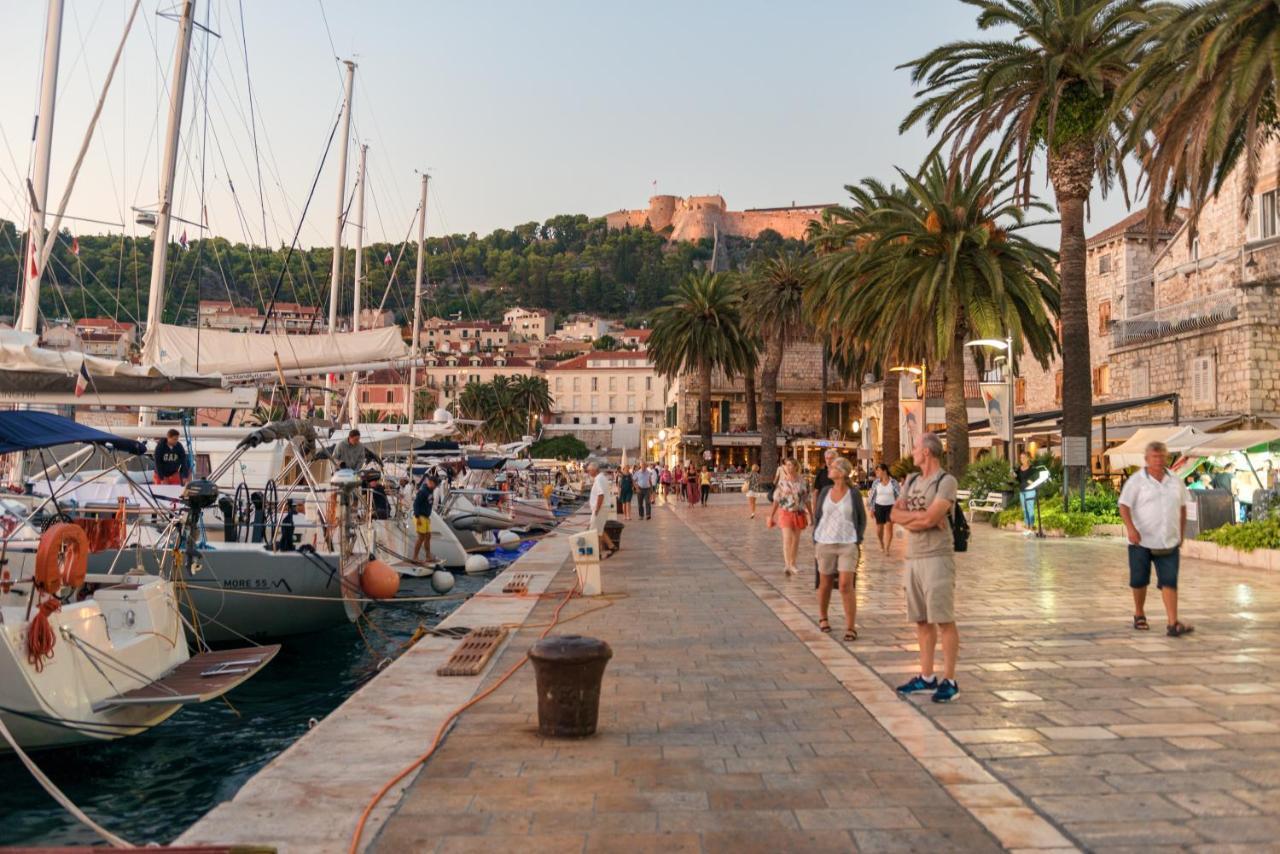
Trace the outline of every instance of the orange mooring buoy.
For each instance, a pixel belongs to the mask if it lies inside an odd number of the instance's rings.
[[[394,597],[398,590],[400,582],[399,574],[386,563],[377,559],[370,559],[365,565],[361,573],[361,587],[366,596],[373,599],[388,599]]]

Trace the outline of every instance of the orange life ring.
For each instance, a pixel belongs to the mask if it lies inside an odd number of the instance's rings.
[[[71,523],[59,523],[52,526],[41,535],[36,555],[34,580],[36,588],[55,596],[64,586],[78,589],[84,582],[87,570],[87,560],[89,553],[89,538],[81,527]]]

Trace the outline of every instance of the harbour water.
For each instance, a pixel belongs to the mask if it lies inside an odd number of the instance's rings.
[[[183,710],[162,725],[142,735],[110,743],[36,754],[40,766],[76,804],[102,825],[135,844],[168,843],[217,803],[227,799],[250,777],[307,731],[312,719],[321,719],[377,673],[378,662],[397,654],[419,625],[433,626],[466,600],[458,598],[377,607],[360,627],[346,626],[288,641],[267,670],[232,693],[228,702],[215,701]],[[101,841],[50,799],[15,757],[0,756],[0,790],[5,792],[5,831],[2,842],[11,845],[57,845],[86,844]],[[481,575],[457,575],[453,593],[475,593],[504,565],[519,556],[510,550],[490,558],[495,569]],[[430,596],[429,580],[405,578],[400,596]]]

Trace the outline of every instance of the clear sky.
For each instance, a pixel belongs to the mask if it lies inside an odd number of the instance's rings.
[[[341,77],[334,55],[358,59],[353,141],[370,144],[368,223],[373,240],[405,236],[419,192],[416,168],[433,173],[428,233],[480,232],[565,213],[597,214],[644,206],[652,190],[679,195],[722,193],[731,208],[840,201],[843,185],[869,175],[892,179],[894,165],[915,168],[930,145],[922,132],[896,133],[913,95],[908,75],[894,67],[944,41],[974,36],[973,9],[953,0],[878,0],[601,3],[578,0],[507,2],[244,0],[243,40],[239,0],[199,0],[196,15],[221,37],[195,36],[177,196],[178,215],[199,221],[201,185],[213,233],[262,242],[264,205],[267,237],[274,244],[290,240],[341,99]],[[156,13],[176,7],[177,0],[145,0],[68,213],[138,229],[129,207],[153,205],[176,25]],[[21,219],[43,43],[45,4],[36,0],[0,0],[0,53],[7,61],[0,101],[0,217]],[[50,206],[59,198],[132,0],[67,0]],[[330,243],[336,191],[336,144],[320,180],[301,239],[304,246]],[[253,83],[264,192],[259,195],[245,80]],[[1094,205],[1091,233],[1125,214],[1119,198]],[[102,231],[103,225],[72,223],[79,232]],[[1056,228],[1035,235],[1055,244]],[[1042,172],[1035,185],[1048,197]]]

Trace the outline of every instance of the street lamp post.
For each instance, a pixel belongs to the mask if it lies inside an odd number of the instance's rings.
[[[1015,374],[1016,370],[1011,335],[1001,339],[981,339],[965,342],[965,347],[990,347],[1005,352],[1005,381],[1008,389],[1005,431],[1006,451],[1011,467],[1016,468],[1014,417],[1016,405],[1015,396]]]

